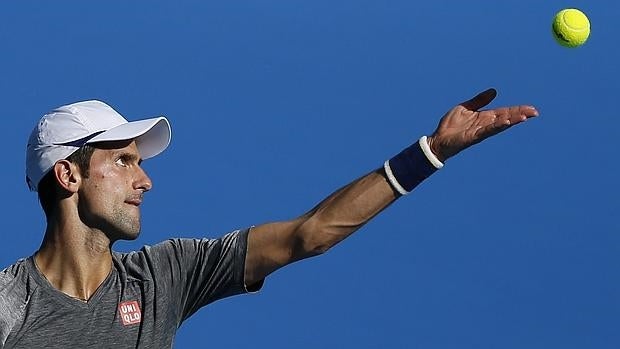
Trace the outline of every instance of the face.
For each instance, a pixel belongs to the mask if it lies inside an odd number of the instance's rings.
[[[122,142],[105,142],[96,144],[96,149],[91,157],[88,177],[83,177],[78,193],[78,211],[83,222],[91,228],[102,231],[112,242],[120,239],[131,240],[138,237],[140,230],[140,206],[145,192],[151,189],[153,183],[140,166],[141,158],[137,147],[134,141],[124,141]]]

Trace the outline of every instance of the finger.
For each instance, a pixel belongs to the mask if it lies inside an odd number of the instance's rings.
[[[515,106],[500,108],[495,109],[490,111],[494,113],[497,120],[508,120],[509,123],[512,124],[518,123],[524,121],[529,118],[538,116],[538,112],[533,106],[523,105]]]
[[[467,109],[475,111],[487,105],[496,97],[497,93],[496,89],[490,88],[480,93],[471,99],[460,104]]]
[[[512,126],[510,123],[505,120],[500,122],[499,120],[495,122],[485,126],[481,126],[475,133],[476,142],[479,142],[499,133],[507,129]]]
[[[487,120],[487,124],[482,124],[476,132],[476,137],[482,140],[499,133],[517,124],[525,121],[529,118],[539,116],[538,111],[532,106],[521,105],[523,106],[515,106],[495,109],[480,112],[481,119]]]

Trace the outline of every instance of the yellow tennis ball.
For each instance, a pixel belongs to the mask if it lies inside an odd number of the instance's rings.
[[[585,43],[589,36],[590,32],[590,23],[586,15],[582,12],[580,10],[571,8],[572,9],[564,9],[558,12],[554,18],[552,26],[552,30],[554,37],[559,44],[566,47],[577,47]]]

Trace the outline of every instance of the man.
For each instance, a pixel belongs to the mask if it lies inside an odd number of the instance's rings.
[[[351,234],[400,197],[406,194],[443,165],[446,160],[468,147],[538,114],[534,107],[524,105],[480,111],[496,97],[495,90],[489,89],[450,110],[442,119],[433,134],[420,140],[385,162],[383,166],[336,191],[305,214],[292,220],[267,224],[232,232],[219,239],[174,239],[130,253],[118,253],[111,250],[114,241],[136,239],[140,231],[140,205],[146,192],[151,189],[151,181],[140,165],[142,160],[155,156],[167,147],[171,136],[169,123],[164,117],[130,122],[101,101],[85,101],[61,107],[45,115],[34,129],[28,142],[26,171],[28,184],[33,191],[37,191],[47,220],[46,232],[40,249],[30,258],[20,260],[0,273],[0,348],[130,348],[171,348],[176,330],[182,322],[204,305],[224,297],[260,289],[264,278],[277,269],[298,260],[321,254]]]

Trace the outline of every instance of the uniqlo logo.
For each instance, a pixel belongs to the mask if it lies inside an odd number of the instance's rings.
[[[137,324],[141,322],[141,311],[139,305],[137,301],[127,301],[119,304],[119,312],[123,325],[126,326],[134,324]]]

